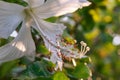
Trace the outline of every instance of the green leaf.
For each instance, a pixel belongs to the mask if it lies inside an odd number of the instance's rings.
[[[41,44],[37,46],[37,52],[38,52],[44,55],[48,55],[49,53],[48,49],[43,45],[42,46]]]
[[[2,0],[4,1],[12,3],[15,3],[23,6],[27,6],[28,4],[28,3],[22,0]]]
[[[56,72],[53,77],[53,80],[71,80],[62,72]]]
[[[32,80],[54,80],[50,77],[39,77],[35,79]]]
[[[5,39],[0,39],[0,47],[6,44],[7,42],[7,40]]]
[[[83,63],[78,63],[74,70],[72,69],[67,69],[68,75],[73,78],[81,78],[85,79],[89,77],[90,77],[90,71],[88,67],[88,66]]]
[[[6,76],[6,75],[10,73],[11,70],[15,67],[18,62],[16,59],[15,61],[11,61],[4,63],[0,66],[0,78],[2,78]]]
[[[78,61],[82,62],[89,63],[91,62],[91,58],[89,57],[85,57],[83,58],[82,58]]]
[[[37,62],[39,61],[35,62],[32,64],[28,66],[28,71],[29,71],[33,74],[37,76],[49,76],[50,74],[50,73],[47,69],[45,65],[46,64],[44,64],[41,62]]]
[[[49,72],[48,68],[52,68],[54,65],[49,61],[44,60],[42,59],[41,61],[37,61],[32,63],[28,65],[26,70],[25,70],[20,74],[18,75],[21,75],[16,78],[19,79],[33,79],[37,78],[35,79],[39,78],[44,78],[42,77],[50,79],[47,77],[50,77],[52,75],[50,71]],[[41,80],[42,80],[43,79],[41,79]]]
[[[46,21],[51,22],[53,23],[57,21],[58,18],[56,17],[52,17],[45,19]]]

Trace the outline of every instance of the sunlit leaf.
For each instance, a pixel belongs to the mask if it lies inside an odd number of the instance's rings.
[[[70,77],[77,78],[85,78],[85,79],[91,76],[91,73],[88,67],[88,66],[83,63],[78,63],[80,64],[76,64],[78,65],[74,68],[76,69],[71,70],[73,69],[68,69],[67,71]]]
[[[56,72],[53,78],[53,80],[71,80],[62,72]]]

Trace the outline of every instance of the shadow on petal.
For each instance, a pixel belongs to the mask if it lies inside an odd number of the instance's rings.
[[[0,63],[6,62],[12,60],[23,57],[24,56],[28,57],[29,59],[33,60],[35,55],[35,46],[33,40],[31,36],[30,27],[26,26],[25,25],[24,23],[22,26],[22,27],[19,32],[17,37],[10,43],[6,44],[6,45],[1,47],[0,50]]]

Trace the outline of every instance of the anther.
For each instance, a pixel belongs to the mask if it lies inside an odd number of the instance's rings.
[[[73,66],[77,66],[76,65],[75,59],[72,58],[72,59]]]
[[[83,45],[84,41],[81,41],[80,44]]]
[[[90,51],[90,47],[86,47],[86,50],[89,51]]]

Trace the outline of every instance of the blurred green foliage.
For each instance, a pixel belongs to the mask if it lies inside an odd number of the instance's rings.
[[[53,72],[53,68],[55,65],[39,57],[47,56],[50,54],[43,44],[43,42],[41,39],[39,40],[36,39],[34,35],[39,34],[35,31],[32,32],[34,40],[35,41],[37,50],[36,49],[37,55],[36,53],[37,56],[34,62],[32,62],[24,58],[5,63],[0,66],[0,80],[20,79],[23,80],[23,79],[30,80],[30,79],[37,80],[77,80],[82,79],[80,78],[86,79],[91,76],[91,71],[92,73],[92,77],[90,77],[94,80],[120,80],[120,47],[119,45],[115,45],[113,44],[113,40],[115,36],[115,34],[120,35],[120,0],[89,0],[93,3],[88,7],[86,7],[82,9],[80,9],[74,13],[59,17],[53,17],[45,20],[52,22],[59,22],[64,23],[67,27],[67,28],[64,32],[63,36],[65,40],[69,42],[74,43],[73,39],[76,39],[79,47],[77,48],[80,48],[79,42],[83,40],[83,41],[87,42],[91,49],[89,53],[86,55],[90,56],[90,58],[86,58],[79,60],[77,60],[77,66],[75,67],[71,66],[71,65],[68,61],[64,66],[64,68],[62,72],[61,71]],[[25,6],[28,4],[20,0],[3,0],[6,1],[16,3]],[[0,46],[1,46],[7,43],[12,39],[10,38],[6,40],[4,39],[0,39]]]

